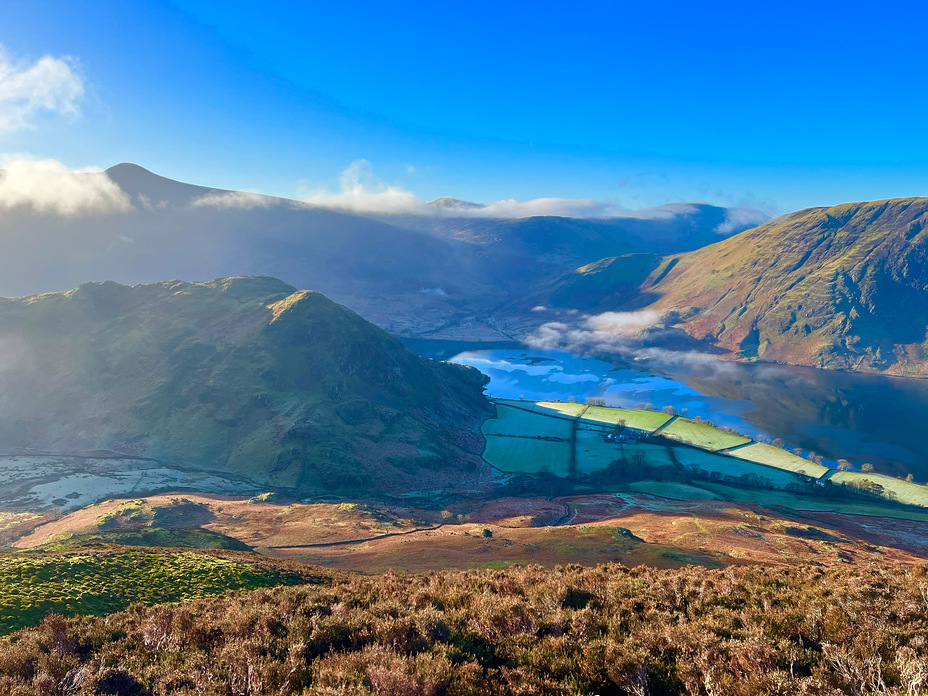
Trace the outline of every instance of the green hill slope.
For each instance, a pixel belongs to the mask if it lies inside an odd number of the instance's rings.
[[[713,346],[733,357],[774,361],[834,369],[846,369],[925,377],[928,368],[928,198],[906,198],[801,210],[695,251],[670,256],[636,255],[605,259],[562,276],[519,307],[524,316],[529,305],[570,308],[588,312],[652,309],[662,311],[671,324],[683,329],[704,348]]]
[[[481,390],[486,379],[475,370],[424,359],[407,350],[398,340],[316,292],[300,291],[274,278],[227,278],[207,283],[166,282],[130,287],[112,283],[88,284],[70,292],[0,300],[0,451],[24,448],[62,452],[110,450],[301,492],[364,487],[368,490],[421,487],[421,477],[448,475],[457,480],[478,466],[482,443],[475,430],[490,408]]]
[[[105,615],[138,603],[149,605],[223,594],[231,590],[246,590],[284,585],[330,582],[332,575],[308,566],[270,560],[247,553],[148,550],[130,551],[110,549],[46,555],[0,554],[0,581],[4,590],[0,597],[0,635],[38,623],[51,611],[66,615],[86,614]]]
[[[883,371],[894,374],[921,375],[928,373],[928,232],[928,199],[916,198],[850,204],[796,212],[698,251],[671,258],[652,277],[664,276],[645,291],[659,294],[655,307],[684,310],[686,331],[699,338],[706,338],[744,358],[757,358],[830,368]]]

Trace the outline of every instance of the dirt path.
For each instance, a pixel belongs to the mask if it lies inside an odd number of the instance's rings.
[[[578,510],[568,504],[565,504],[565,514],[560,517],[549,526],[566,526],[571,524],[578,514]]]
[[[442,524],[436,526],[424,528],[419,528],[402,532],[389,533],[366,538],[328,542],[310,544],[294,545],[268,546],[261,548],[276,549],[295,549],[316,548],[329,547],[358,544],[380,540],[393,537],[415,534],[421,532],[436,531],[446,526]]]

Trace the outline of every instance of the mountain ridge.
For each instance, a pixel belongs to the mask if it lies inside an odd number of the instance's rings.
[[[912,197],[811,208],[782,215],[762,225],[694,251],[662,256],[644,278],[639,270],[633,274],[627,256],[625,277],[615,274],[616,259],[604,259],[561,277],[534,301],[567,307],[558,298],[577,296],[573,308],[585,311],[631,311],[647,309],[663,313],[673,325],[732,358],[917,377],[928,377],[928,197]]]
[[[856,203],[799,211],[701,250],[677,256],[678,263],[648,289],[661,295],[654,307],[697,309],[682,325],[697,338],[707,338],[742,357],[826,367],[924,376],[928,373],[926,337],[928,313],[928,198],[908,198]]]
[[[482,392],[486,378],[475,370],[418,357],[387,333],[314,291],[301,291],[272,277],[235,277],[199,283],[176,281],[130,286],[110,282],[85,284],[71,291],[0,300],[0,345],[7,357],[0,371],[0,448],[63,451],[105,450],[148,457],[165,463],[232,476],[301,493],[368,487],[393,491],[418,487],[424,481],[454,483],[479,476],[482,443],[475,426],[492,411]]]
[[[171,278],[199,281],[234,275],[270,275],[300,287],[312,287],[397,335],[474,340],[500,340],[500,331],[485,318],[498,307],[580,265],[622,253],[684,251],[717,239],[716,228],[727,218],[725,208],[684,206],[652,220],[629,218],[590,220],[577,218],[529,217],[515,220],[480,217],[359,215],[256,194],[187,184],[163,177],[135,164],[121,163],[98,175],[111,178],[132,203],[131,208],[117,213],[77,216],[43,215],[23,209],[0,213],[0,295],[23,296],[39,292],[65,291],[89,280],[110,280],[131,285]]]

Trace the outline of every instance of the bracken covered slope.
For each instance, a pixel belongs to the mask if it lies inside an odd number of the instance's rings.
[[[695,337],[708,340],[742,358],[751,358],[837,369],[853,369],[903,375],[928,376],[928,230],[928,198],[908,198],[801,210],[697,251],[666,258],[641,286],[642,296],[654,301],[652,307],[680,312],[683,327]]]
[[[302,492],[363,487],[367,491],[408,489],[444,476],[459,481],[478,469],[482,442],[475,430],[490,408],[482,392],[485,378],[475,370],[424,359],[407,350],[397,339],[315,292],[301,291],[271,277],[228,278],[205,283],[166,282],[130,287],[112,283],[88,284],[70,292],[0,300],[0,451],[24,448],[60,452],[111,450]]]
[[[491,571],[367,577],[241,593],[180,604],[133,608],[104,618],[50,616],[39,626],[0,640],[0,693],[24,696],[119,694],[126,696],[273,694],[300,696],[555,696],[609,695],[842,696],[924,694],[928,676],[926,571],[885,565],[823,569],[811,565],[774,569],[750,567],[712,571],[691,567],[671,571],[606,565],[595,568],[560,567],[552,571],[536,567]]]

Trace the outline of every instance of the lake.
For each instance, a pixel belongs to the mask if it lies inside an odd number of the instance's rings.
[[[658,408],[670,406],[755,437],[759,435],[782,438],[789,446],[819,453],[829,460],[846,459],[857,467],[869,461],[880,472],[902,476],[911,472],[919,483],[928,480],[928,380],[875,376],[770,364],[741,364],[702,355],[662,352],[661,357],[642,362],[595,358],[559,351],[532,348],[513,343],[481,344],[442,341],[408,340],[409,347],[425,356],[473,366],[491,378],[487,391],[492,396],[532,400],[604,398],[607,404],[618,406],[652,405]]]

